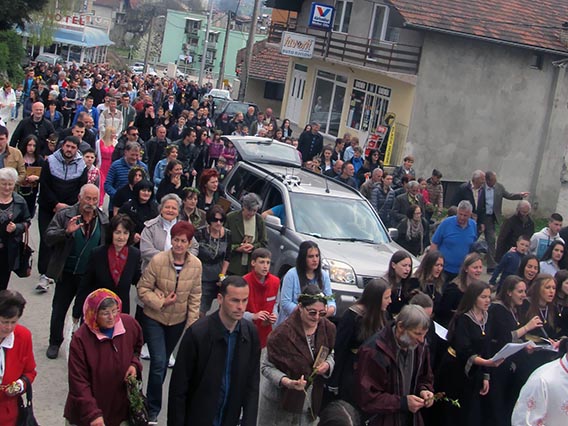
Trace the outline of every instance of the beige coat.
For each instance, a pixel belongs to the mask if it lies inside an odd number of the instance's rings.
[[[137,287],[138,296],[144,305],[144,314],[150,318],[166,326],[178,324],[184,321],[186,322],[186,328],[198,319],[201,296],[201,287],[202,265],[198,258],[188,253],[183,268],[180,272],[176,290],[176,273],[173,262],[173,256],[171,250],[155,254],[144,271]],[[177,298],[175,303],[164,307],[164,299],[172,290],[176,292]]]

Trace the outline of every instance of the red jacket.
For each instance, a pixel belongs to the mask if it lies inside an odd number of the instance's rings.
[[[106,338],[100,340],[84,323],[75,334],[71,342],[68,365],[69,391],[64,412],[64,416],[71,424],[79,426],[89,426],[90,422],[102,415],[106,426],[119,426],[121,422],[128,419],[128,402],[126,389],[125,374],[130,365],[134,365],[140,376],[142,369],[139,356],[143,341],[141,328],[135,319],[125,314],[121,314],[122,323],[116,323],[112,339]]]
[[[0,385],[8,385],[17,380],[24,375],[28,378],[30,382],[33,382],[37,374],[35,370],[36,366],[33,351],[31,332],[26,328],[18,324],[15,328],[14,333],[14,343],[13,348],[5,350],[5,372]],[[9,397],[4,391],[0,391],[0,424],[3,426],[15,426],[17,421],[18,411],[18,397]]]
[[[397,366],[396,355],[397,348],[393,331],[393,325],[392,321],[359,348],[355,372],[355,392],[359,408],[370,418],[370,426],[400,426],[400,414],[409,413],[406,395],[400,395],[402,380]],[[413,371],[410,392],[413,395],[419,396],[420,391],[425,390],[433,391],[433,378],[430,366],[428,349],[424,344],[420,344],[414,351]],[[419,410],[413,417],[413,426],[423,426],[423,421]]]
[[[264,310],[273,313],[280,285],[280,279],[274,275],[269,273],[266,278],[264,283],[259,282],[254,272],[250,272],[242,277],[249,285],[249,297],[246,311],[254,314]],[[258,331],[261,349],[266,346],[268,336],[272,330],[272,325],[269,323],[265,324],[260,320],[255,320],[254,323]]]

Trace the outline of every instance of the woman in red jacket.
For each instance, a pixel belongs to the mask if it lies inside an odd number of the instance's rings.
[[[26,302],[20,293],[9,290],[1,290],[0,295],[0,423],[4,426],[16,426],[18,414],[18,396],[25,392],[25,383],[21,376],[25,376],[31,384],[36,377],[36,365],[33,353],[31,334],[27,328],[17,324],[22,314]]]
[[[101,288],[93,292],[86,298],[83,309],[84,322],[74,335],[71,342],[68,363],[69,391],[64,412],[64,416],[72,426],[118,426],[128,420],[129,406],[125,381],[128,376],[134,375],[141,376],[142,368],[139,357],[143,342],[141,328],[134,318],[121,313],[121,299],[109,289]]]

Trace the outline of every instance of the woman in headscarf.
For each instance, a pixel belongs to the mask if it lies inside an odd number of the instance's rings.
[[[120,298],[109,289],[97,289],[86,298],[83,308],[84,323],[75,333],[71,342],[68,363],[69,391],[63,415],[72,426],[115,426],[126,425],[129,417],[129,404],[125,380],[130,376],[141,376],[142,367],[139,356],[143,341],[140,325],[131,316],[121,313],[122,305]]]
[[[266,379],[261,384],[258,424],[275,426],[284,425],[314,425],[320,410],[323,394],[324,378],[329,378],[333,370],[334,364],[333,348],[335,344],[336,330],[334,325],[325,318],[327,311],[327,298],[316,285],[308,285],[298,299],[298,308],[279,326],[269,335],[266,352],[261,357],[261,373]]]

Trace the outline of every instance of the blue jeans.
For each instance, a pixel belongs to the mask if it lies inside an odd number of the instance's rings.
[[[157,418],[160,412],[162,403],[162,390],[167,370],[168,362],[170,356],[183,333],[185,321],[175,325],[166,326],[142,314],[142,326],[145,344],[147,344],[150,356],[150,364],[147,389],[147,396],[149,416],[150,419]]]

